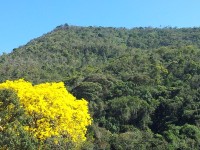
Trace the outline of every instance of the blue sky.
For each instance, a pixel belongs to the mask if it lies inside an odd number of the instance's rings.
[[[56,26],[67,23],[70,25],[87,26],[105,26],[133,28],[134,27],[164,27],[168,26],[175,27],[200,27],[200,0],[17,0],[3,0],[0,5],[0,55],[2,52],[9,53],[14,49],[25,44],[32,39],[40,36],[54,29]]]

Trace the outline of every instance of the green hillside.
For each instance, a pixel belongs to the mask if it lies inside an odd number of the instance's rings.
[[[87,140],[81,149],[114,149],[112,150],[133,149],[200,149],[200,42],[200,28],[153,28],[149,27],[145,28],[135,28],[131,29],[106,27],[86,27],[70,26],[66,24],[57,27],[52,31],[38,38],[34,39],[25,45],[15,49],[9,54],[3,54],[0,58],[0,81],[11,80],[23,78],[34,83],[39,83],[51,81],[63,81],[69,91],[73,93],[78,99],[85,98],[89,103],[90,114],[93,116],[93,124],[89,127],[87,135]]]

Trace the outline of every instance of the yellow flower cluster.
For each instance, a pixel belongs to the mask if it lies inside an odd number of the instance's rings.
[[[61,135],[74,142],[80,142],[86,140],[85,134],[87,129],[86,127],[91,124],[91,118],[88,112],[88,104],[86,100],[82,99],[83,100],[78,100],[71,94],[67,91],[65,87],[63,82],[55,83],[46,83],[33,86],[30,82],[25,81],[22,79],[14,81],[7,81],[0,84],[0,89],[13,89],[17,94],[20,100],[20,102],[24,108],[27,114],[31,116],[32,119],[28,126],[23,127],[32,133],[36,137],[41,140],[44,140],[50,137],[57,137],[61,136]]]

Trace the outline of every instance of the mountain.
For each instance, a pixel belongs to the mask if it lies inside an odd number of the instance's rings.
[[[70,26],[66,24],[57,27],[52,31],[38,38],[32,40],[25,45],[15,49],[9,54],[3,54],[0,58],[0,81],[2,82],[8,79],[12,80],[20,78],[23,78],[34,83],[38,83],[50,81],[61,81],[65,82],[67,88],[78,98],[86,98],[89,102],[90,112],[94,120],[93,124],[89,129],[88,136],[88,140],[85,145],[85,149],[162,149],[185,149],[190,148],[195,149],[199,149],[200,141],[200,117],[199,113],[200,107],[200,33],[200,28],[153,28],[149,27],[128,29],[124,28],[100,27],[88,27]]]
[[[7,55],[1,56],[0,60],[1,68],[1,76],[0,80],[3,81],[7,79],[24,78],[35,82],[54,81],[62,80],[88,68],[90,66],[99,68],[99,66],[104,64],[111,60],[133,52],[137,49],[149,50],[156,49],[160,47],[166,47],[177,48],[192,45],[199,47],[200,32],[200,28],[185,28],[181,29],[169,28],[165,28],[161,29],[157,28],[135,28],[131,29],[121,28],[85,27],[81,27],[64,25],[63,26],[59,26],[51,32],[31,41],[24,46],[14,49],[13,52]]]

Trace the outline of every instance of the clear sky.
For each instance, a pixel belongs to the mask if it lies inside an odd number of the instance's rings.
[[[25,44],[32,39],[40,36],[54,29],[56,26],[67,23],[70,25],[85,26],[105,26],[133,28],[134,27],[164,27],[168,26],[175,27],[200,27],[200,0],[2,0],[0,4],[0,55],[3,52],[9,53],[14,49]]]

